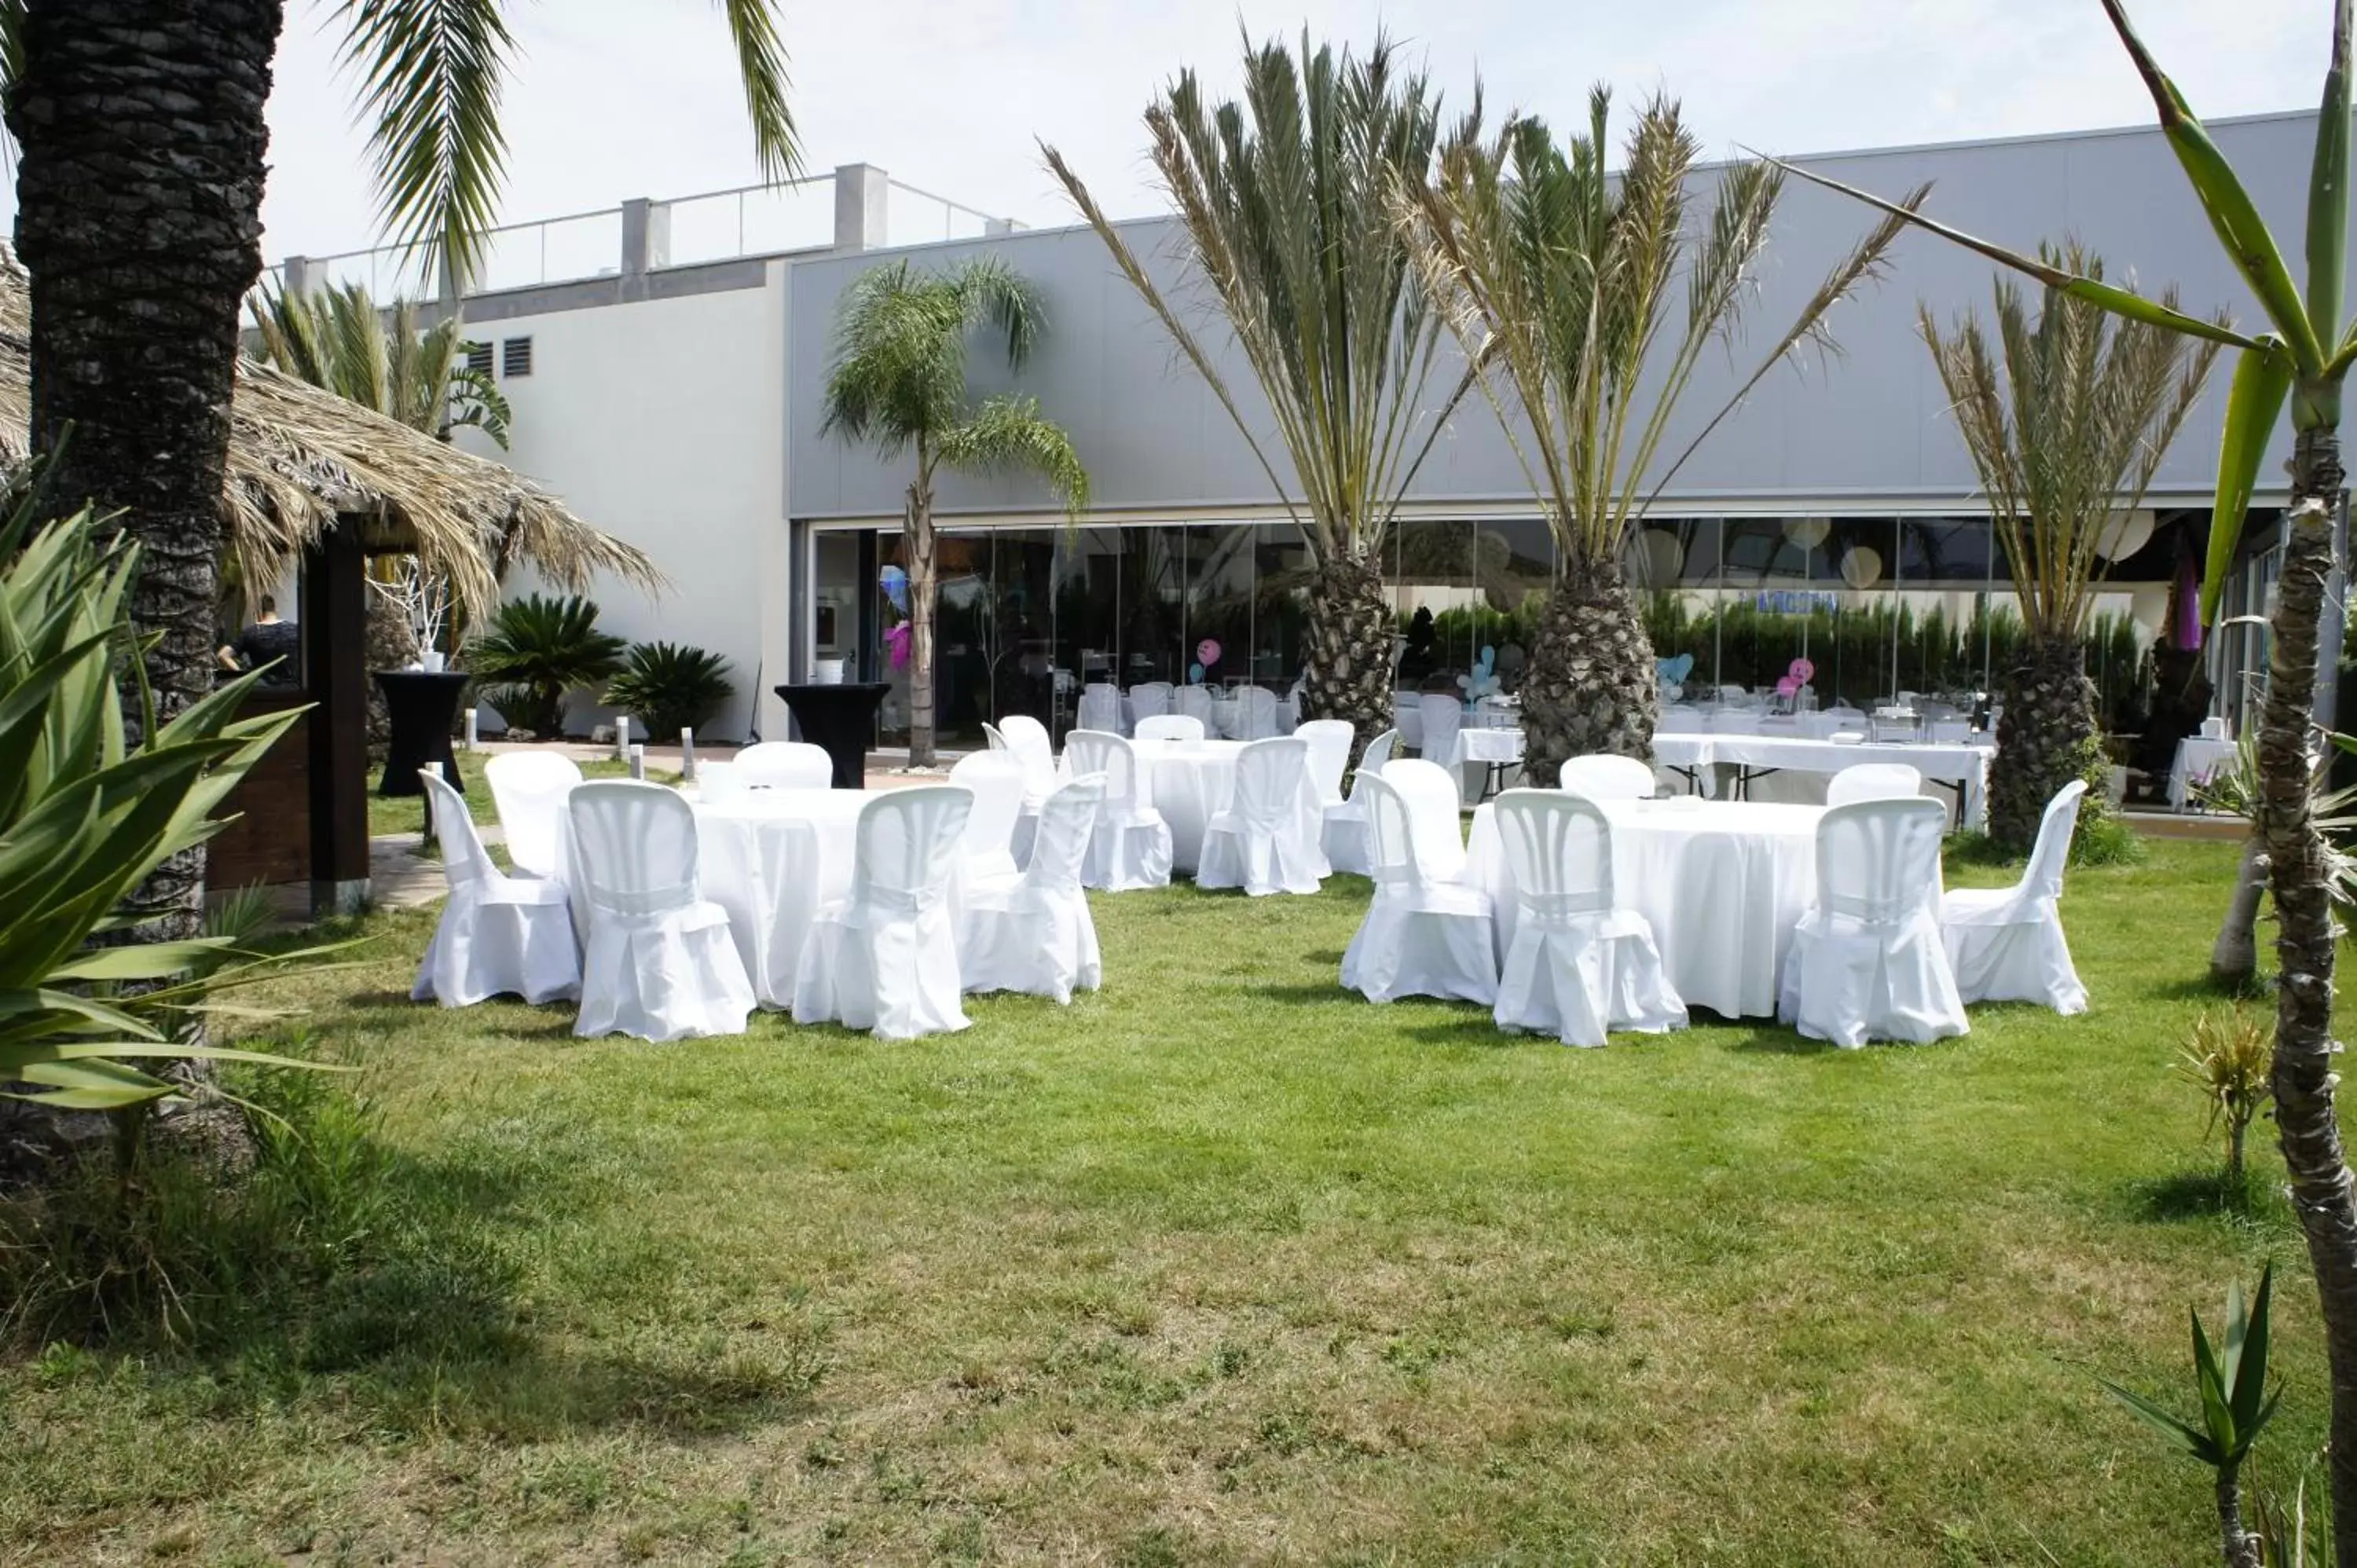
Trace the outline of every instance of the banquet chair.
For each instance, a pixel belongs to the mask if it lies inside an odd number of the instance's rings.
[[[1173,688],[1170,682],[1157,681],[1136,683],[1129,687],[1127,693],[1133,726],[1152,716],[1168,714],[1172,706]]]
[[[1332,807],[1344,802],[1342,784],[1356,731],[1347,720],[1321,719],[1300,724],[1293,732],[1293,737],[1304,741],[1308,748],[1308,774],[1322,807]]]
[[[1082,867],[1104,786],[1102,777],[1088,775],[1061,787],[1041,806],[1037,837],[1029,864],[1017,882],[966,890],[958,932],[959,962],[963,990],[968,993],[1005,991],[1046,996],[1067,1005],[1074,990],[1096,990],[1102,983],[1102,953],[1082,882]]]
[[[1278,703],[1276,694],[1257,684],[1246,684],[1237,689],[1233,714],[1234,738],[1247,742],[1275,737],[1278,735]]]
[[[1232,802],[1207,823],[1196,883],[1202,889],[1242,887],[1251,897],[1284,893],[1315,895],[1328,868],[1311,826],[1300,810],[1308,776],[1309,745],[1297,736],[1249,741],[1238,755]]]
[[[1148,800],[1133,744],[1115,735],[1078,729],[1067,736],[1066,759],[1073,778],[1101,773],[1105,781],[1084,863],[1083,882],[1088,887],[1111,892],[1168,886],[1173,860],[1170,828]]]
[[[975,796],[963,835],[963,874],[970,885],[991,880],[1011,881],[1022,873],[1013,850],[1017,824],[1023,811],[1028,781],[1022,763],[1009,755],[985,751],[962,757],[949,771],[949,783],[968,789]]]
[[[1427,692],[1417,701],[1422,732],[1417,756],[1448,769],[1451,779],[1458,779],[1456,757],[1458,734],[1463,723],[1463,706],[1456,695]]]
[[[994,724],[985,720],[982,725],[988,749],[995,752],[1011,752],[1012,748],[1009,745],[1004,733]]]
[[[999,730],[1009,751],[1023,764],[1027,787],[1010,845],[1018,865],[1027,862],[1036,828],[1039,807],[1058,785],[1058,767],[1049,730],[1037,718],[1022,714],[1010,714],[999,720]]]
[[[1170,711],[1196,719],[1207,735],[1216,729],[1216,703],[1211,692],[1200,684],[1190,684],[1176,688]]]
[[[449,893],[412,987],[412,1000],[436,1000],[446,1008],[470,1005],[500,994],[516,994],[533,1004],[578,995],[581,965],[565,884],[554,880],[503,875],[486,851],[463,797],[435,773],[421,773]]]
[[[1826,785],[1825,800],[1829,807],[1867,800],[1903,800],[1921,795],[1923,780],[1920,769],[1906,764],[1871,763],[1850,766],[1835,773]]]
[[[1597,802],[1575,793],[1514,789],[1499,797],[1494,818],[1519,908],[1513,938],[1501,970],[1493,1015],[1500,1029],[1553,1031],[1566,1046],[1601,1047],[1613,1027],[1656,1034],[1686,1026],[1687,1010],[1666,977],[1651,926],[1642,913],[1616,905],[1610,825]]]
[[[555,751],[505,751],[489,758],[484,770],[511,863],[520,870],[543,878],[559,876],[564,864],[560,845],[566,795],[584,779],[581,769],[572,759]]]
[[[1369,816],[1358,788],[1359,776],[1377,772],[1390,760],[1399,737],[1397,729],[1386,729],[1368,743],[1351,783],[1349,798],[1324,807],[1320,845],[1332,870],[1364,875],[1372,875],[1374,864]]]
[[[2011,888],[1958,889],[1943,896],[1941,916],[1946,949],[1964,1002],[2019,1001],[2040,1003],[2067,1016],[2086,1011],[2087,996],[2070,953],[2058,907],[2085,782],[2075,779],[2057,792],[2045,810],[2029,865],[2022,878]]]
[[[1453,773],[1437,763],[1417,758],[1395,758],[1384,764],[1381,774],[1405,802],[1411,831],[1415,837],[1419,865],[1426,875],[1443,881],[1460,881],[1468,860],[1460,818],[1461,804]]]
[[[1921,798],[1859,801],[1827,809],[1816,832],[1816,900],[1796,926],[1781,975],[1778,1015],[1803,1034],[1849,1049],[1875,1038],[1923,1043],[1970,1032],[1938,920],[1942,840],[1947,818],[1939,801]]]
[[[1373,847],[1375,896],[1342,958],[1340,983],[1378,1004],[1413,995],[1464,1000],[1490,1006],[1497,1002],[1498,983],[1491,903],[1487,894],[1437,870],[1422,852],[1413,808],[1400,780],[1415,791],[1447,788],[1447,779],[1430,780],[1402,769],[1437,765],[1393,761],[1382,774],[1362,768],[1354,781],[1354,796],[1366,807]]]
[[[819,910],[802,949],[795,976],[792,1015],[798,1025],[836,1021],[884,1039],[905,1039],[968,1027],[963,1006],[955,923],[947,896],[975,796],[957,783],[884,790],[862,806],[856,821],[853,880],[848,896]]]
[[[1135,727],[1135,740],[1200,742],[1205,738],[1204,721],[1188,714],[1165,713],[1140,719]]]
[[[1077,728],[1116,734],[1125,733],[1120,689],[1109,682],[1090,682],[1083,688],[1077,715]]]
[[[736,755],[734,764],[737,778],[748,788],[806,789],[831,788],[833,777],[833,758],[823,748],[808,743],[764,741],[746,746]]]
[[[566,801],[575,842],[574,869],[588,910],[576,1036],[591,1036],[619,1032],[651,1041],[740,1033],[757,1001],[724,909],[699,894],[697,831],[693,811],[683,798],[659,784],[614,780],[584,782]]]
[[[1646,763],[1618,755],[1598,754],[1570,758],[1564,762],[1559,772],[1559,788],[1595,800],[1631,800],[1652,799],[1657,786],[1653,769]]]

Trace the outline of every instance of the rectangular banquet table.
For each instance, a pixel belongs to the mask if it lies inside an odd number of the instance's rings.
[[[1686,1004],[1729,1016],[1773,1016],[1781,970],[1793,928],[1814,897],[1814,837],[1824,809],[1811,806],[1679,799],[1602,803],[1612,828],[1615,891],[1618,904],[1643,914],[1652,926],[1667,976]],[[1520,911],[1491,804],[1475,811],[1463,880],[1492,897],[1500,960],[1510,947]]]
[[[1765,773],[1786,770],[1831,775],[1853,765],[1896,762],[1915,768],[1927,780],[1943,785],[1957,798],[1956,827],[1977,828],[1984,821],[1988,770],[1993,749],[1965,742],[1849,744],[1783,735],[1748,735],[1657,731],[1653,744],[1656,763],[1694,776],[1700,768],[1717,762],[1739,768],[1738,785]]]

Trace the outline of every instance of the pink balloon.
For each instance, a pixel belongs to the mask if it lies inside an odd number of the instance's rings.
[[[1222,655],[1222,645],[1216,639],[1205,639],[1199,642],[1196,651],[1198,661],[1207,666],[1216,663]]]
[[[1789,668],[1789,676],[1796,685],[1805,684],[1813,678],[1814,667],[1812,661],[1804,658],[1793,660]]]
[[[1788,674],[1778,682],[1776,690],[1779,696],[1789,698],[1796,694],[1799,689],[1801,682],[1792,676]]]

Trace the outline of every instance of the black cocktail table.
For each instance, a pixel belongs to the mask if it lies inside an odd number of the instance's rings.
[[[781,684],[773,689],[790,708],[804,741],[825,749],[833,761],[832,786],[838,789],[864,789],[865,764],[877,709],[890,686],[884,682],[823,684]]]
[[[383,797],[410,797],[424,794],[418,773],[425,763],[439,763],[445,781],[462,793],[466,788],[456,763],[451,734],[460,698],[470,678],[462,671],[432,672],[385,671],[373,673],[385,700],[390,731],[387,758],[377,792]]]

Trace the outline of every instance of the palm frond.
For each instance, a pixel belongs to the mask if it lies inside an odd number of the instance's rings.
[[[986,326],[1003,334],[1009,363],[1018,366],[1045,328],[1045,306],[1035,287],[998,258],[976,258],[945,274],[921,274],[905,261],[876,267],[853,281],[840,307],[825,396],[822,429],[868,444],[887,456],[929,442],[965,421],[967,343],[973,332]]]
[[[774,184],[791,178],[799,171],[802,151],[788,97],[787,59],[780,31],[778,8],[772,0],[719,0],[737,55],[739,75],[755,138],[757,160],[764,181]]]
[[[1088,476],[1066,432],[1041,415],[1036,398],[1006,393],[985,400],[970,418],[941,433],[937,450],[940,462],[947,467],[982,473],[1029,472],[1045,479],[1062,501],[1069,515],[1076,517],[1087,509],[1090,487]]]

